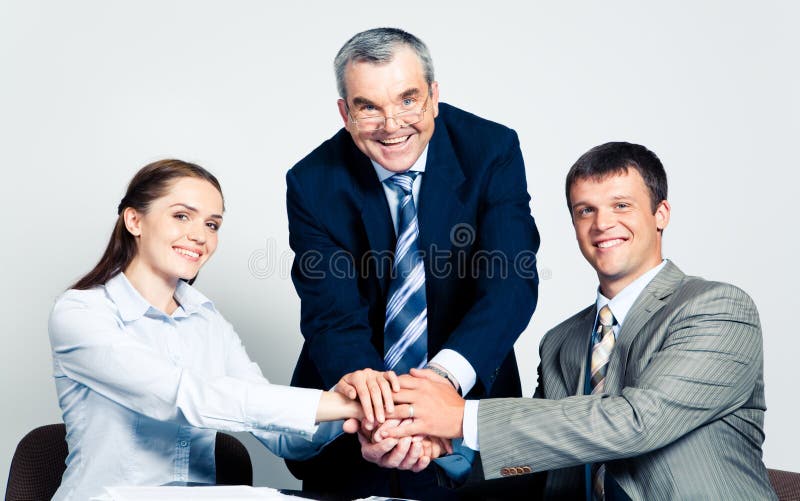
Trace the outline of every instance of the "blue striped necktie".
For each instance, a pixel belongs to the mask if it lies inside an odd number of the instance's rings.
[[[418,250],[418,220],[412,193],[413,181],[420,172],[409,172],[396,174],[384,181],[399,195],[398,214],[398,234],[388,298],[384,331],[384,363],[386,370],[393,370],[400,374],[407,373],[412,367],[421,368],[427,363],[427,308],[425,286],[425,272],[423,260]]]

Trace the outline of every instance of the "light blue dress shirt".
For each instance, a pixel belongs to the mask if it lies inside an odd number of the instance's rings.
[[[49,328],[56,388],[66,428],[69,453],[62,482],[54,500],[85,500],[103,493],[103,486],[126,485],[159,485],[174,481],[214,483],[216,476],[214,455],[216,431],[251,432],[277,455],[299,459],[310,457],[341,432],[341,421],[317,427],[314,422],[321,391],[269,384],[256,364],[249,359],[236,333],[204,295],[181,280],[174,294],[179,306],[171,316],[153,307],[135,289],[121,272],[104,285],[88,290],[69,290],[57,300],[50,317]]]

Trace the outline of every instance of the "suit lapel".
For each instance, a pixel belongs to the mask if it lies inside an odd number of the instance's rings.
[[[369,259],[370,263],[377,263],[376,275],[381,285],[381,290],[386,294],[389,279],[391,272],[391,259],[386,259],[394,249],[396,238],[385,192],[369,159],[350,141],[349,147],[351,160],[348,164],[352,170],[361,204],[361,215],[369,245],[369,251],[375,253],[374,259]],[[364,257],[354,256],[356,260]],[[362,263],[356,263],[357,269]]]
[[[639,335],[643,335],[643,326],[667,303],[663,300],[674,292],[685,276],[672,262],[668,261],[664,267],[645,288],[633,304],[618,335],[613,353],[609,362],[605,386],[606,392],[613,394],[621,393],[628,356],[632,344]]]
[[[464,181],[465,177],[455,153],[446,128],[441,118],[437,118],[433,135],[429,144],[427,160],[419,197],[418,212],[420,249],[436,249],[440,251],[450,250],[452,244],[451,232],[459,220],[463,207],[459,188]]]
[[[567,392],[563,397],[583,394],[589,346],[592,331],[596,316],[596,305],[589,306],[574,324],[568,327],[564,340],[559,351],[559,359],[562,376]]]

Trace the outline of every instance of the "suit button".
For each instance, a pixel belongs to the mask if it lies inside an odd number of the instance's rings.
[[[524,471],[522,467],[517,467],[515,470],[515,471],[517,475],[521,475],[525,472]]]
[[[523,473],[528,474],[528,473],[532,473],[532,468],[529,466],[524,466],[523,469]]]
[[[502,468],[500,471],[501,476],[509,476],[509,469],[507,468]]]

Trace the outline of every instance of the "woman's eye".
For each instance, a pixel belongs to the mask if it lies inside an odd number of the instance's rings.
[[[219,226],[217,223],[213,222],[208,222],[207,225],[210,229],[216,232],[219,228]]]
[[[181,213],[179,213],[174,216],[174,217],[179,220],[182,221],[187,221],[189,220],[188,215]]]

